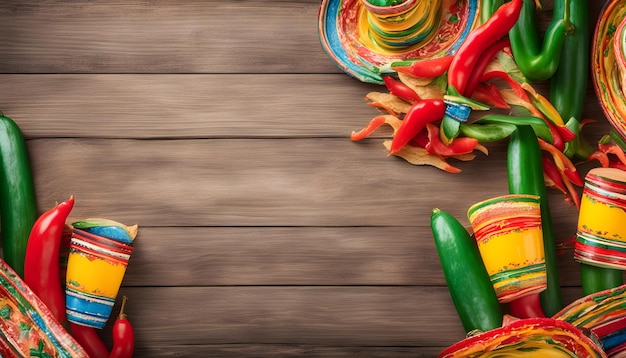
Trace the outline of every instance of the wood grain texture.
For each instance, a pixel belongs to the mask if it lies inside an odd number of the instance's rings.
[[[243,1],[155,0],[106,1],[1,1],[0,110],[17,121],[27,140],[40,212],[73,194],[77,200],[69,221],[98,215],[141,227],[121,292],[129,297],[127,312],[137,332],[137,357],[302,357],[431,357],[464,335],[447,290],[429,227],[430,212],[435,206],[451,213],[467,226],[466,209],[477,201],[506,193],[506,142],[488,144],[489,152],[468,163],[453,161],[463,172],[452,175],[430,167],[415,167],[387,154],[381,141],[391,133],[385,127],[367,140],[352,143],[348,137],[380,112],[365,103],[364,95],[382,87],[360,82],[340,72],[322,50],[317,35],[318,0]],[[577,212],[558,191],[549,190],[551,209],[559,245],[559,271],[567,304],[581,295],[578,266],[568,245],[576,230]],[[585,104],[585,117],[599,120],[584,129],[592,142],[610,129],[590,85]],[[593,2],[590,17],[595,20],[602,4]],[[581,163],[578,170],[584,175],[595,163]],[[110,345],[110,324],[101,333]],[[538,91],[548,93],[548,83],[537,83]],[[539,18],[543,27],[550,18],[544,11]]]
[[[303,285],[347,286],[351,285],[414,286],[444,286],[445,282],[433,241],[425,227],[318,227],[240,228],[232,227],[200,228],[196,227],[158,228],[148,227],[142,229],[124,283],[130,286],[158,286],[166,282],[179,286]],[[571,260],[571,251],[564,251],[560,259],[560,272],[563,286],[576,286],[580,284],[578,264]],[[176,255],[172,255],[172,246],[176,251]]]
[[[250,345],[260,342],[267,344],[284,344],[324,346],[365,347],[435,347],[446,346],[463,338],[465,334],[455,311],[450,309],[451,301],[446,287],[410,286],[359,286],[355,287],[341,286],[249,286],[245,287],[187,287],[181,288],[163,287],[145,288],[125,287],[122,293],[130,297],[136,297],[139,290],[141,300],[133,299],[126,302],[130,315],[132,311],[139,342],[148,342],[157,337],[160,345],[173,344],[198,345],[230,343]],[[569,303],[581,294],[579,288],[564,289],[564,297]],[[140,344],[140,352],[149,347]]]
[[[0,14],[5,20],[0,38],[4,52],[0,72],[27,73],[273,73],[326,72],[339,72],[322,50],[317,34],[319,1],[285,1],[271,2],[259,0],[233,1],[206,1],[196,0],[180,2],[164,1],[29,1],[9,0],[2,3]]]

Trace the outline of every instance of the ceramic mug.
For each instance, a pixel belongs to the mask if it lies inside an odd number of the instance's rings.
[[[71,322],[96,328],[104,328],[109,318],[125,273],[134,246],[74,228],[72,235],[66,273],[66,306],[67,318]]]
[[[512,194],[491,198],[472,205],[468,211],[468,217],[473,229],[478,248],[500,303],[507,303],[526,295],[538,293],[545,290],[547,284],[540,205],[540,198],[534,195]]]
[[[586,176],[581,200],[577,230],[577,240],[575,246],[574,257],[577,261],[594,266],[609,268],[622,269],[626,268],[626,171],[614,168],[595,168],[590,170]]]

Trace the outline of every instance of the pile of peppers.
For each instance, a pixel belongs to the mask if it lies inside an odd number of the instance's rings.
[[[384,113],[371,119],[362,129],[351,133],[350,140],[359,141],[371,136],[383,123],[393,128],[392,139],[382,142],[391,155],[397,156],[415,165],[430,165],[451,173],[462,171],[449,160],[470,161],[476,157],[475,151],[488,155],[487,144],[507,139],[519,125],[531,125],[538,139],[542,150],[542,168],[546,185],[562,192],[566,201],[579,206],[578,191],[583,182],[576,169],[577,162],[597,161],[601,166],[626,168],[626,144],[617,133],[607,134],[594,149],[583,136],[581,130],[594,120],[582,118],[584,98],[586,94],[589,59],[589,25],[587,0],[559,0],[555,2],[554,17],[542,40],[535,20],[536,4],[534,0],[514,0],[502,4],[502,0],[488,0],[481,3],[481,18],[483,22],[471,32],[455,54],[426,59],[398,61],[389,65],[395,72],[383,76],[387,92],[370,92],[365,98],[369,105],[377,108]],[[548,99],[533,88],[533,82],[550,80],[550,94]]]
[[[514,312],[523,320],[550,318],[563,308],[557,265],[556,245],[546,188],[553,188],[563,193],[567,202],[580,208],[579,190],[584,183],[576,168],[577,163],[596,161],[601,166],[626,170],[626,142],[614,129],[602,137],[595,148],[582,136],[582,128],[594,121],[582,118],[587,86],[590,49],[588,0],[555,0],[553,20],[541,35],[535,16],[540,4],[534,0],[481,0],[480,24],[471,32],[455,54],[428,59],[400,61],[390,64],[395,72],[383,76],[387,92],[370,92],[365,97],[367,103],[384,113],[372,119],[362,130],[352,132],[350,140],[359,141],[369,137],[384,123],[393,129],[392,138],[383,142],[389,153],[416,165],[431,165],[450,173],[460,173],[461,169],[450,164],[450,159],[468,161],[475,158],[475,150],[488,155],[487,144],[508,139],[507,169],[510,194],[532,194],[540,197],[547,280],[547,288],[540,296],[540,300],[521,302],[527,307],[516,307]],[[431,218],[431,227],[450,293],[465,330],[470,335],[480,332],[493,332],[472,341],[483,343],[502,332],[508,316],[498,303],[472,237],[454,217],[439,209],[434,209]],[[582,270],[583,291],[587,294],[622,285],[622,276],[609,278],[606,270]],[[589,343],[590,356],[606,356],[579,332],[573,330],[579,342]],[[550,91],[548,99],[533,88],[533,82],[549,81]],[[609,328],[626,330],[626,319]],[[554,324],[564,330],[572,328],[547,320],[542,324]],[[605,333],[615,334],[605,327]]]
[[[26,144],[19,127],[12,119],[0,114],[0,211],[3,252],[3,259],[42,301],[51,312],[53,317],[69,332],[91,357],[131,358],[134,350],[134,331],[124,312],[125,298],[119,315],[113,325],[113,347],[110,352],[94,328],[69,323],[66,318],[64,283],[62,270],[66,263],[61,256],[62,240],[69,240],[66,221],[74,205],[74,196],[38,216],[34,184]]]

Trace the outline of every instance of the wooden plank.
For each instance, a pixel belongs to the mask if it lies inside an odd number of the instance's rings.
[[[404,285],[440,286],[446,285],[432,237],[426,235],[428,229],[411,227],[289,227],[285,228],[231,227],[202,228],[196,227],[148,227],[140,229],[134,252],[123,283],[128,286],[160,286],[166,284],[171,286],[308,285],[381,285],[385,286]],[[563,286],[580,286],[579,265],[574,260],[571,251],[565,251],[559,258],[559,276]]]
[[[0,75],[0,110],[17,122],[27,137],[88,137],[111,138],[234,138],[285,137],[348,137],[353,130],[359,130],[379,112],[366,104],[363,97],[371,90],[381,90],[380,86],[366,85],[339,75],[324,75],[248,75],[23,75]]]
[[[264,357],[297,357],[301,356],[326,358],[343,357],[371,357],[375,358],[396,357],[431,358],[436,356],[446,347],[386,347],[320,346],[301,344],[280,345],[270,344],[232,344],[210,345],[162,345],[157,342],[147,347],[142,347],[142,351],[134,357],[167,357],[208,358],[236,357],[241,358]]]
[[[386,156],[379,139],[360,145],[341,139],[136,140],[41,139],[28,141],[40,207],[45,208],[73,193],[78,200],[73,215],[84,216],[102,215],[145,226],[409,226],[429,227],[430,211],[436,207],[449,211],[467,224],[466,209],[475,202],[508,192],[504,151],[495,150],[487,157],[481,154],[471,163],[457,163],[464,172],[453,175],[432,167],[415,167],[397,158]],[[575,230],[576,208],[563,202],[562,195],[555,190],[554,210],[556,220],[563,224],[561,234],[565,236]]]
[[[366,104],[364,97],[369,91],[386,91],[383,87],[359,82],[341,74],[287,75],[155,75],[76,75],[56,74],[32,76],[0,74],[0,109],[19,124],[28,138],[53,137],[130,138],[263,138],[348,137],[352,131],[359,130],[380,112]],[[591,87],[589,88],[584,118],[598,119],[598,123],[587,125],[584,132],[591,140],[596,140],[610,129]],[[544,94],[550,89],[544,84],[536,87]],[[377,134],[389,135],[390,131],[383,127]]]
[[[132,314],[138,341],[144,343],[137,348],[140,352],[152,342],[163,344],[221,344],[228,343],[251,344],[305,344],[325,346],[444,346],[464,335],[445,288],[417,287],[298,287],[294,286],[272,287],[251,287],[124,288],[122,292],[129,297],[127,304],[129,318]],[[141,301],[134,298],[138,294]]]
[[[320,347],[358,347],[365,351],[366,347],[441,347],[449,345],[464,338],[463,329],[445,288],[435,287],[373,287],[369,286],[353,287],[322,286],[318,287],[283,286],[279,287],[241,287],[136,288],[123,288],[122,293],[128,296],[127,312],[135,327],[139,355],[144,356],[142,352],[149,352],[153,344],[157,347],[193,345],[206,346],[224,344],[259,345],[302,345]],[[568,303],[581,296],[581,289],[566,289],[565,296]],[[109,329],[105,328],[102,334],[108,334]]]
[[[322,50],[318,37],[318,14],[320,2],[311,0],[270,2],[254,0],[232,2],[191,0],[180,2],[134,0],[130,1],[35,1],[5,0],[0,5],[4,31],[0,32],[0,41],[3,45],[3,55],[0,61],[0,72],[7,73],[285,73],[338,73],[339,71]],[[596,19],[603,2],[590,2],[590,18]],[[552,19],[548,16],[541,16],[539,25],[544,26]]]
[[[23,73],[258,73],[340,72],[323,51],[317,36],[319,1],[282,1],[278,3],[254,0],[238,1],[209,1],[193,0],[182,2],[161,1],[32,1],[10,0],[0,2],[0,15],[4,20],[0,41],[3,45],[3,55],[0,61],[0,72]]]

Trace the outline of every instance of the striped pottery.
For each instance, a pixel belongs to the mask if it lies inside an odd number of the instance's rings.
[[[74,228],[71,239],[66,276],[66,306],[67,318],[71,322],[97,328],[103,328],[106,324],[113,307],[127,267],[130,256],[133,250],[133,246]]]
[[[606,1],[597,19],[592,40],[590,63],[594,90],[604,113],[609,122],[622,137],[626,139],[626,95],[624,87],[626,83],[625,77],[626,65],[625,53],[626,43],[626,36],[624,19],[626,19],[626,0]]]
[[[614,168],[595,168],[590,170],[586,176],[582,195],[577,228],[577,240],[575,246],[574,257],[578,262],[600,267],[622,269],[626,268],[626,171]]]
[[[468,211],[468,217],[473,229],[478,248],[500,303],[507,303],[523,296],[538,293],[546,289],[546,272],[539,196],[534,195],[512,194],[491,198],[472,205]]]
[[[399,4],[391,6],[376,6],[371,4],[366,0],[362,0],[360,30],[361,41],[373,48],[379,48],[392,51],[405,49],[410,46],[416,45],[429,39],[431,35],[435,33],[440,21],[441,7],[441,0],[407,0]]]

